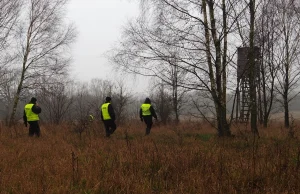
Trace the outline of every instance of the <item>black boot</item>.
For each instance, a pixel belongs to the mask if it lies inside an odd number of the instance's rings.
[[[110,132],[110,134],[113,134],[114,133],[116,129],[111,129]]]
[[[144,135],[149,135],[150,133],[150,128],[146,128],[146,134]]]

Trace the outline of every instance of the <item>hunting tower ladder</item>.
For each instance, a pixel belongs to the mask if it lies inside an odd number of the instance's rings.
[[[249,70],[249,54],[250,48],[248,47],[239,47],[238,50],[237,72],[237,81],[238,85],[237,90],[237,94],[236,115],[236,119],[240,122],[248,122],[250,115],[250,108],[251,104],[250,93]],[[256,72],[257,72],[255,81],[256,80],[258,80],[259,74],[259,67],[260,52],[259,47],[254,47],[254,52]]]

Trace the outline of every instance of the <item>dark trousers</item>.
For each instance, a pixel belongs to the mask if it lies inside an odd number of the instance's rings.
[[[150,134],[151,129],[153,124],[152,120],[152,116],[143,116],[143,119],[146,125],[146,134],[145,132],[146,135]]]
[[[117,128],[115,123],[114,121],[110,119],[111,120],[105,120],[103,121],[105,129],[106,135],[106,137],[108,137],[112,134],[113,134],[116,129]]]
[[[38,121],[28,121],[29,125],[29,136],[34,136],[35,134],[38,138],[40,135],[40,129]]]

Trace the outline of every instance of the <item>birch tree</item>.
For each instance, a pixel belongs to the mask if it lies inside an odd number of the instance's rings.
[[[20,96],[24,88],[28,88],[33,89],[39,86],[45,80],[50,80],[45,78],[68,73],[67,72],[70,59],[70,53],[68,53],[70,44],[75,40],[75,29],[73,25],[64,23],[64,9],[68,0],[26,0],[22,8],[23,12],[22,21],[19,26],[17,41],[18,39],[17,45],[19,53],[20,63],[16,68],[19,69],[19,81],[17,89],[15,93],[11,116],[10,117],[10,124],[13,124]]]

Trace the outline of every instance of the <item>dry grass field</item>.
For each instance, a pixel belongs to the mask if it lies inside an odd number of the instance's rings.
[[[201,194],[228,193],[232,194],[255,193],[273,194],[286,193],[300,193],[300,142],[297,137],[298,129],[294,123],[295,138],[288,138],[288,132],[279,125],[274,125],[266,129],[260,128],[260,139],[254,138],[245,126],[234,126],[232,130],[235,136],[231,138],[219,138],[215,136],[216,131],[204,123],[187,123],[174,126],[155,126],[149,136],[144,136],[144,125],[137,121],[121,127],[109,138],[104,138],[104,130],[101,124],[95,123],[80,135],[70,126],[52,126],[41,124],[41,138],[31,138],[27,136],[27,129],[21,126],[10,129],[2,127],[0,133],[0,194],[13,193],[30,193],[34,194],[45,193],[87,193],[102,194],[126,193],[131,194],[174,193]]]

